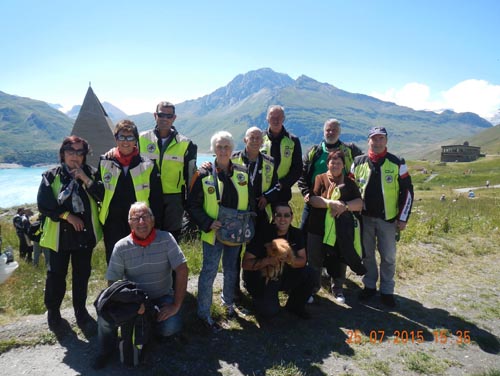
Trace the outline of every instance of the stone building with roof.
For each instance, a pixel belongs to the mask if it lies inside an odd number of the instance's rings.
[[[441,162],[468,162],[473,161],[477,159],[481,156],[480,151],[480,147],[470,146],[468,141],[465,141],[463,145],[449,145],[441,146]]]

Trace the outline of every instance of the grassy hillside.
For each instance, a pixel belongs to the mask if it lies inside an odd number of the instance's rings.
[[[0,162],[17,163],[28,165],[39,163],[52,163],[57,161],[57,151],[62,139],[70,133],[73,123],[71,119],[59,111],[51,107],[46,102],[10,95],[0,92]]]
[[[494,154],[500,154],[500,125],[487,129],[469,138],[470,145],[477,146],[481,146],[481,153]]]

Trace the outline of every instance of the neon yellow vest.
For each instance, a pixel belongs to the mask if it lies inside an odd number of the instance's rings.
[[[54,221],[46,216],[43,225],[42,235],[40,241],[40,246],[50,249],[57,252],[59,247],[60,231],[60,222]],[[102,229],[99,222],[97,202],[87,193],[90,202],[91,210],[92,228],[93,226],[94,235],[96,239],[96,243],[102,239]],[[56,199],[58,197],[61,186],[60,175],[56,175],[54,180],[51,185],[52,191]]]
[[[399,212],[399,206],[398,202],[399,196],[399,166],[386,158],[380,168],[381,176],[382,195],[383,195],[385,215],[385,220],[390,220],[396,217]],[[363,199],[364,201],[366,187],[371,176],[371,170],[367,161],[359,165],[355,166],[354,172],[356,183],[358,184]]]
[[[331,216],[330,209],[329,211],[328,207],[325,216],[325,232],[323,240],[323,243],[329,245],[333,247],[336,242],[336,227],[335,218]],[[361,233],[360,224],[357,218],[351,213],[349,214],[352,215],[354,222],[354,236],[353,245],[356,252],[361,258],[362,256]],[[340,191],[338,187],[335,187],[330,198],[330,199],[334,200],[338,200],[340,197]]]
[[[278,180],[287,175],[291,167],[292,162],[292,158],[295,144],[291,139],[287,137],[282,137],[280,147],[281,160],[277,170]],[[267,134],[263,138],[263,146],[260,148],[261,152],[271,157],[271,141]]]
[[[105,190],[104,197],[99,214],[99,220],[103,225],[106,221],[109,212],[109,206],[114,195],[119,176],[122,172],[121,168],[113,161],[109,160],[100,160],[100,170],[101,176]],[[150,176],[154,167],[154,162],[148,159],[147,159],[128,171],[132,178],[135,193],[136,201],[141,202],[146,202],[149,207],[150,185]]]
[[[160,150],[158,147],[158,139],[152,130],[141,133],[139,140],[139,146],[141,155],[156,161],[160,173],[162,184],[162,190],[164,194],[170,194],[181,193],[183,188],[186,184],[184,177],[184,157],[189,145],[189,139],[178,136],[172,139],[163,155],[163,160],[160,162]]]
[[[266,155],[262,155],[262,176],[261,189],[263,193],[271,188],[272,180],[274,172],[274,163],[269,159],[270,157]],[[230,159],[234,164],[244,165],[243,159],[241,153],[237,157]],[[272,218],[272,213],[271,204],[267,204],[265,210],[267,215],[270,221]]]
[[[209,175],[202,179],[202,183],[204,196],[204,211],[213,219],[217,219],[218,216],[219,204],[217,200],[213,175]],[[238,210],[247,210],[249,205],[248,188],[248,175],[246,172],[238,171],[235,168],[231,180],[237,192],[238,198]],[[213,245],[215,244],[216,236],[215,231],[212,230],[208,232],[201,231],[201,240]],[[218,179],[218,185],[220,194],[222,195],[224,186],[222,182]]]
[[[308,155],[308,159],[311,164],[316,153],[321,153],[318,159],[314,162],[314,166],[311,166],[312,169],[316,167],[318,160],[321,164],[321,167],[313,171],[311,175],[311,183],[314,184],[315,177],[318,175],[326,172],[328,168],[326,162],[329,152],[324,141],[319,145],[319,147],[311,149]],[[345,163],[344,170],[346,176],[349,173],[353,162],[353,158],[351,149],[342,142],[337,150],[343,151]],[[321,147],[322,152],[318,151]]]

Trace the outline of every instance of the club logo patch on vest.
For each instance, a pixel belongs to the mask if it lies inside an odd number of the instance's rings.
[[[291,156],[291,151],[289,146],[286,146],[284,151],[284,155],[287,159],[288,158]]]
[[[246,178],[244,174],[242,173],[238,173],[236,177],[237,177],[238,183],[240,186],[244,186],[247,185]]]
[[[103,177],[103,182],[108,183],[110,183],[112,178],[112,174],[110,172],[106,172]]]
[[[266,174],[271,172],[271,166],[266,164],[265,167]]]
[[[153,143],[149,143],[151,144],[148,144],[146,148],[149,153],[151,153],[155,152],[156,148],[156,145]]]
[[[215,188],[211,186],[209,187],[208,187],[207,191],[209,194],[213,194],[215,192]]]
[[[393,181],[393,176],[389,175],[385,177],[385,179],[387,183],[392,183]]]

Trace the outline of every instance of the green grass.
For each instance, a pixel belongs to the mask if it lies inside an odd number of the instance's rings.
[[[449,362],[444,359],[440,359],[426,352],[420,351],[408,351],[404,350],[399,353],[400,358],[404,364],[406,369],[416,372],[420,374],[429,375],[437,375],[442,374],[445,370],[449,368]]]

